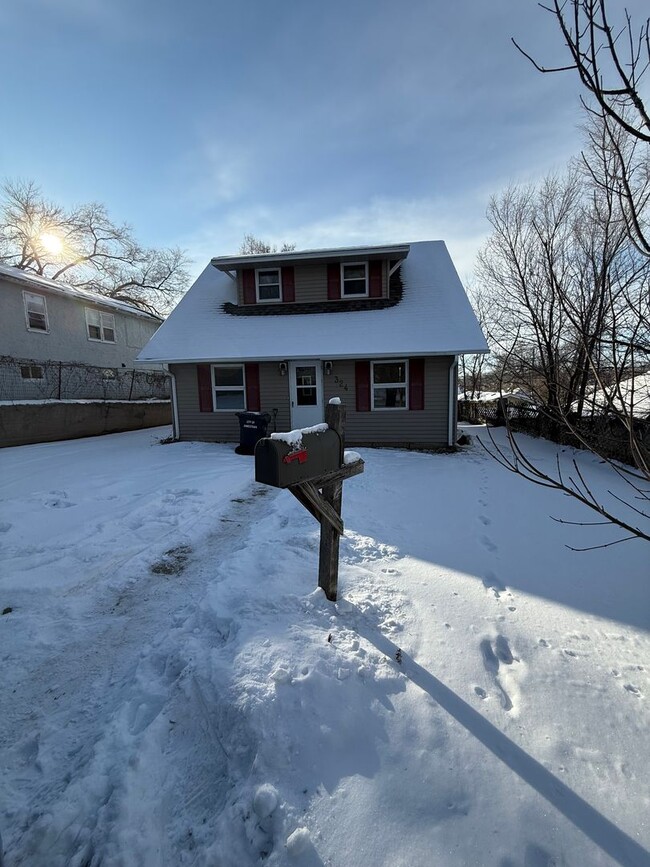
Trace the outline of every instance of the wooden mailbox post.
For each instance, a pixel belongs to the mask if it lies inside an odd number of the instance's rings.
[[[337,593],[340,537],[344,531],[341,515],[343,481],[364,472],[364,463],[361,459],[349,464],[344,464],[345,408],[341,403],[329,403],[326,408],[325,421],[329,431],[306,433],[298,446],[293,448],[282,439],[266,438],[259,441],[255,449],[256,481],[288,489],[296,498],[320,523],[319,585],[330,601],[336,601]]]

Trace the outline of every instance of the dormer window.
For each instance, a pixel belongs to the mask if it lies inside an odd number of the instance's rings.
[[[278,302],[282,300],[281,273],[279,268],[271,269],[256,269],[256,295],[258,303]]]
[[[368,296],[368,267],[367,262],[359,262],[355,263],[341,263],[341,293],[342,297],[353,297]]]

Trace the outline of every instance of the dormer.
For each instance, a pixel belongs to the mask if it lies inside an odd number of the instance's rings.
[[[237,285],[237,304],[228,303],[224,305],[225,312],[235,315],[271,315],[297,313],[339,312],[380,308],[398,303],[401,297],[400,265],[409,253],[409,245],[394,245],[285,252],[231,257],[217,257],[212,260],[212,265],[229,276]]]

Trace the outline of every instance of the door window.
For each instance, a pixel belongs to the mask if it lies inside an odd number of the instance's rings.
[[[296,379],[296,402],[298,406],[313,406],[317,405],[317,391],[316,366],[297,366],[295,371]]]

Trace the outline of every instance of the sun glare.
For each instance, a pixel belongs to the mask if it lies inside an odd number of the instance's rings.
[[[46,251],[54,255],[59,255],[63,249],[63,240],[57,235],[50,232],[44,232],[40,234],[39,239],[41,244]]]

